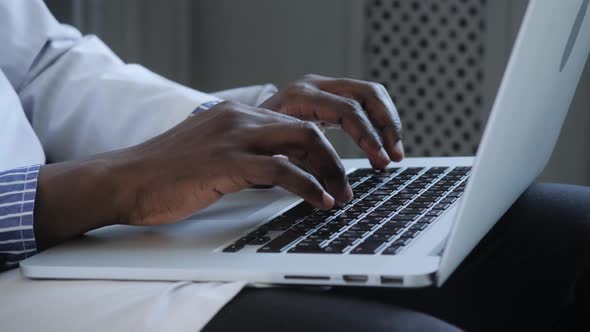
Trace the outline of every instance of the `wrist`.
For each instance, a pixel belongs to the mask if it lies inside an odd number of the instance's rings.
[[[99,158],[97,159],[65,162],[46,165],[40,168],[35,200],[34,221],[34,230],[38,248],[42,250],[64,241],[83,234],[91,230],[116,223],[119,217],[118,184],[113,173],[113,169],[105,159]]]

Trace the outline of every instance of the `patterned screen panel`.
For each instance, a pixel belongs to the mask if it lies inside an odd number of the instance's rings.
[[[485,52],[484,37],[486,27],[485,16],[486,0],[367,0],[365,11],[364,77],[379,82],[387,88],[395,102],[404,125],[404,145],[409,156],[431,156],[474,155],[482,132],[484,63]]]

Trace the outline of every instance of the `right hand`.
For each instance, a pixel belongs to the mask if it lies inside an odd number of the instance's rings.
[[[344,168],[336,152],[315,124],[278,113],[231,102],[223,102],[208,110],[186,120],[163,134],[135,147],[125,150],[118,159],[115,169],[125,174],[125,188],[131,188],[123,205],[128,213],[120,220],[131,225],[150,225],[168,223],[184,218],[210,205],[225,194],[239,191],[253,184],[277,185],[301,197],[317,208],[330,209],[335,202],[346,203],[352,198],[352,191],[348,183]],[[304,165],[304,169],[296,165]]]

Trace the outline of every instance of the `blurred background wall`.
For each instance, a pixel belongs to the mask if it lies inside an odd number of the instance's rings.
[[[406,133],[405,143],[411,156],[471,155],[475,152],[527,3],[523,0],[250,0],[166,0],[46,0],[47,5],[60,20],[76,26],[85,33],[97,34],[126,61],[139,63],[167,77],[204,91],[212,91],[239,86],[271,82],[280,86],[307,73],[380,81],[387,87],[401,114]],[[590,66],[587,66],[552,158],[540,180],[590,185]],[[359,150],[340,131],[331,131],[328,135],[342,157],[361,157]]]

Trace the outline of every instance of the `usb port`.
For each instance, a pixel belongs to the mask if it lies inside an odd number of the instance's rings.
[[[402,285],[403,283],[403,277],[387,276],[381,276],[381,284],[394,285]]]
[[[343,280],[347,282],[366,283],[368,280],[368,276],[366,275],[343,275]]]

